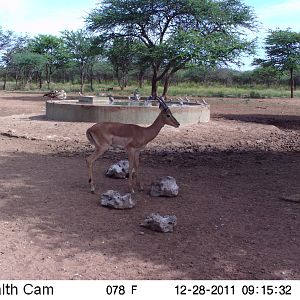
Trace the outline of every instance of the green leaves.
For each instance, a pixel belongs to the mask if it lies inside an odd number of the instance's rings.
[[[169,55],[173,55],[170,59],[174,59],[174,55],[179,59],[192,59],[196,56],[200,57],[201,53],[213,50],[215,57],[216,53],[214,45],[225,38],[228,42],[231,35],[235,38],[230,38],[231,42],[231,46],[227,47],[228,51],[239,49],[242,51],[244,46],[247,51],[251,42],[246,43],[246,40],[239,40],[239,34],[245,29],[254,28],[255,18],[250,8],[243,4],[238,0],[222,0],[218,1],[208,0],[172,0],[156,1],[134,0],[125,1],[123,0],[105,0],[101,6],[90,13],[86,20],[89,30],[96,32],[104,39],[113,39],[119,36],[129,37],[141,41],[149,50],[149,57],[155,57],[162,60]],[[206,38],[208,42],[203,42]],[[194,47],[198,51],[193,51]],[[225,49],[223,46],[223,53]]]
[[[80,71],[80,76],[81,92],[83,92],[84,84],[84,73],[86,68],[89,62],[92,66],[95,58],[100,52],[100,48],[98,49],[93,42],[92,38],[87,31],[83,30],[71,31],[67,31],[62,32],[62,38],[69,53],[71,59],[78,63]]]
[[[290,82],[291,98],[293,98],[294,92],[294,70],[299,67],[300,63],[300,33],[296,32],[292,32],[290,29],[284,30],[276,29],[278,30],[270,30],[268,35],[265,41],[266,45],[265,48],[267,56],[265,59],[257,59],[253,62],[264,67],[272,67],[277,69],[281,71],[289,71],[290,75]]]
[[[277,29],[279,30],[270,31],[266,39],[266,45],[265,50],[266,48],[267,57],[265,63],[266,63],[275,67],[282,70],[288,70],[291,68],[296,68],[300,63],[300,33],[295,32],[291,32],[290,29],[285,30],[281,30]]]
[[[41,70],[46,62],[46,57],[41,54],[31,52],[27,51],[22,51],[24,52],[15,53],[12,57],[12,62],[14,65],[19,67],[20,69],[30,71]]]
[[[12,32],[10,31],[4,31],[0,26],[0,51],[4,49],[11,43],[13,38],[12,36]]]
[[[62,32],[62,38],[68,51],[73,59],[80,61],[83,61],[90,57],[92,53],[91,54],[92,44],[92,40],[88,33],[83,30],[72,31],[68,31],[66,30]]]
[[[152,82],[155,90],[155,83],[164,77],[169,79],[170,75],[183,68],[189,63],[204,65],[216,65],[228,62],[236,62],[239,55],[243,52],[250,52],[254,43],[241,35],[246,36],[245,30],[253,29],[256,25],[255,17],[251,9],[239,0],[161,0],[157,1],[135,0],[104,0],[99,8],[94,9],[86,19],[88,29],[98,34],[102,41],[107,41],[120,37],[129,38],[138,41],[144,45],[143,53],[139,54],[153,67],[153,77]],[[156,95],[156,91],[152,90],[152,95]]]
[[[29,47],[31,50],[33,52],[41,54],[46,54],[44,55],[50,56],[57,52],[60,46],[61,48],[62,44],[62,40],[59,38],[55,36],[51,35],[39,35],[36,37],[30,42]]]

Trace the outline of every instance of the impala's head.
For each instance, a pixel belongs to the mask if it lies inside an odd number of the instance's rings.
[[[177,128],[181,125],[180,124],[172,114],[169,108],[165,102],[164,101],[162,97],[158,97],[159,107],[161,111],[161,114],[165,123],[166,124]]]

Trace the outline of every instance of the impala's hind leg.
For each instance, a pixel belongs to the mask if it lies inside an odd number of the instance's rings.
[[[102,147],[104,148],[96,148],[95,150],[90,156],[86,157],[86,161],[88,169],[89,182],[90,186],[90,190],[93,194],[95,192],[95,188],[93,180],[93,164],[97,159],[98,158],[106,151],[106,148]]]

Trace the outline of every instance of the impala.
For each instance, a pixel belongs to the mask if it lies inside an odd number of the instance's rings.
[[[139,159],[140,151],[145,148],[146,145],[157,136],[164,125],[169,125],[177,128],[181,125],[179,123],[172,114],[169,108],[162,98],[157,98],[160,104],[159,107],[161,111],[153,124],[148,127],[143,127],[133,124],[127,124],[112,122],[108,122],[98,123],[86,130],[86,135],[91,144],[95,146],[95,151],[89,156],[86,159],[88,170],[90,189],[93,194],[95,190],[93,179],[93,164],[97,158],[101,156],[110,146],[119,146],[124,147],[128,155],[129,165],[129,184],[130,192],[134,194],[133,181],[133,173],[135,173],[135,184],[139,189],[143,189],[139,179]]]

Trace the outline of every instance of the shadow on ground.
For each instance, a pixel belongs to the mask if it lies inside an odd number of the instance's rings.
[[[8,277],[16,279],[21,271],[25,278],[38,278],[38,274],[27,275],[26,271],[32,260],[43,269],[46,255],[53,268],[46,278],[57,279],[67,278],[60,266],[76,266],[75,270],[84,274],[83,278],[102,279],[290,279],[300,279],[299,248],[300,204],[280,200],[281,195],[299,193],[300,153],[245,152],[235,153],[218,152],[210,153],[178,153],[173,163],[163,157],[146,154],[142,156],[142,175],[148,187],[151,180],[160,175],[170,175],[175,177],[180,187],[180,195],[175,198],[150,198],[146,191],[135,195],[138,203],[134,209],[122,211],[107,209],[99,205],[99,193],[112,188],[126,192],[126,182],[122,180],[113,180],[103,177],[103,171],[113,160],[109,157],[96,163],[97,196],[88,193],[86,170],[83,157],[69,157],[31,154],[23,152],[17,152],[1,158],[0,193],[0,220],[7,228],[2,230],[4,244],[0,247],[3,259],[13,251],[11,244],[21,243],[21,238],[16,241],[16,235],[27,241],[31,241],[33,246],[15,254],[11,263],[14,267]],[[150,212],[177,215],[178,225],[174,233],[167,234],[157,233],[143,229],[139,225]],[[18,261],[26,262],[22,270]],[[10,226],[14,226],[14,231],[9,230]]]
[[[16,94],[18,93],[14,93],[9,96],[1,96],[1,99],[7,101],[13,101],[17,100],[20,101],[39,102],[44,102],[48,100],[56,100],[49,97],[43,97],[44,93],[37,93],[26,95],[24,95],[24,93],[21,95]],[[79,95],[69,95],[68,97],[67,95],[67,100],[74,100],[78,99]]]
[[[273,125],[281,129],[294,130],[299,130],[300,128],[300,116],[291,115],[291,116],[286,115],[282,116],[278,115],[274,115],[254,114],[238,114],[240,115],[232,114],[223,114],[222,117],[229,120],[234,120],[244,122],[248,122],[264,124]]]

